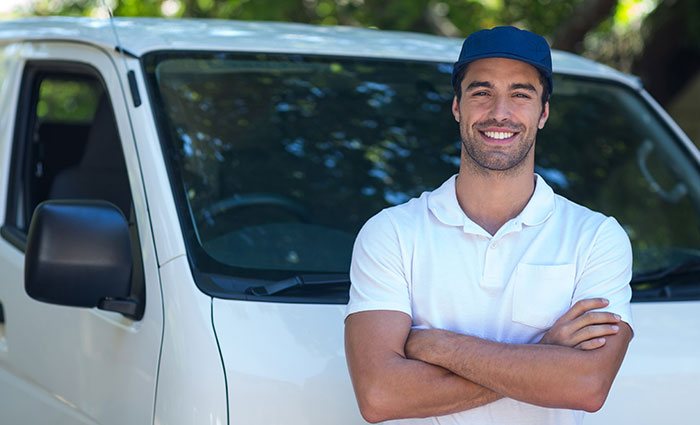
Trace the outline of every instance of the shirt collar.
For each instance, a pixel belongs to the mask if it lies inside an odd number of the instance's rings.
[[[428,199],[428,207],[435,217],[444,224],[451,226],[463,226],[465,222],[468,218],[459,205],[456,196],[456,183],[457,173],[442,184],[441,186],[430,193]]]
[[[456,181],[457,175],[453,175],[438,188],[430,193],[428,199],[428,208],[437,219],[448,226],[461,226],[470,233],[485,233],[483,229],[467,217],[459,205],[456,195]],[[525,225],[534,226],[541,224],[551,216],[554,210],[554,192],[541,176],[535,174],[536,180],[534,193],[523,210],[516,219]]]
[[[554,198],[554,193],[552,189],[541,176],[535,173],[536,180],[534,193],[523,210],[519,215],[520,220],[524,225],[535,226],[541,224],[553,214],[555,205]]]

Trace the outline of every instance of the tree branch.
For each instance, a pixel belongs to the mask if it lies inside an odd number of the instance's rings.
[[[460,30],[446,17],[448,4],[435,1],[431,1],[426,8],[424,18],[427,25],[435,34],[450,37],[459,37],[462,35]]]
[[[554,34],[552,48],[574,52],[578,52],[582,50],[581,45],[586,34],[591,30],[595,28],[615,10],[618,0],[583,0],[574,10],[570,18],[561,24]]]

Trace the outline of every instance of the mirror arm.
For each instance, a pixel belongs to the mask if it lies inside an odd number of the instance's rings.
[[[141,319],[137,315],[139,304],[136,300],[125,298],[105,298],[99,301],[97,308],[104,310],[120,313],[128,317],[137,320]]]

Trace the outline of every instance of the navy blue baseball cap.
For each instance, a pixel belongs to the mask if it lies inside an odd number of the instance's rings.
[[[517,60],[530,64],[543,74],[549,84],[550,95],[553,89],[551,53],[548,43],[542,36],[510,26],[502,26],[489,29],[476,31],[467,37],[463,44],[459,59],[454,65],[452,73],[452,81],[453,87],[457,88],[457,74],[469,64],[474,61],[487,58],[505,58]]]

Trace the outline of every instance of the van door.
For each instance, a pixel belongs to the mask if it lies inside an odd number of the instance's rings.
[[[163,312],[158,271],[138,162],[128,118],[128,107],[118,79],[117,68],[105,51],[84,44],[46,42],[15,45],[23,64],[17,107],[12,143],[3,143],[2,157],[11,156],[11,168],[3,196],[7,199],[0,241],[0,269],[4,277],[0,283],[0,297],[3,345],[0,351],[0,413],[2,423],[103,424],[143,424],[152,423],[163,322]],[[132,287],[143,285],[146,300],[143,319],[134,320],[113,312],[48,304],[31,299],[24,291],[23,270],[27,233],[33,210],[41,202],[50,199],[102,199],[117,205],[130,223],[134,266],[132,274]]]

